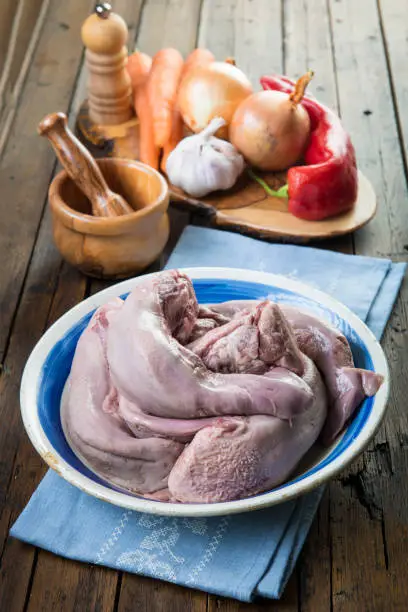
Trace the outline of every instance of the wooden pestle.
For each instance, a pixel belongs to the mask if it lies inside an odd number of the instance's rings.
[[[128,214],[134,212],[133,208],[125,201],[123,197],[110,190],[97,164],[85,146],[76,138],[67,125],[67,117],[63,112],[48,114],[38,125],[38,133],[49,139],[59,160],[69,176],[77,186],[91,202],[93,216],[110,217]]]

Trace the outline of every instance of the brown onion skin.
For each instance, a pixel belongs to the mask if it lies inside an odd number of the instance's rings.
[[[236,109],[240,103],[252,93],[252,86],[244,73],[233,65],[225,62],[213,62],[208,66],[194,69],[183,79],[179,89],[177,102],[179,110],[187,127],[196,133],[202,131],[214,117],[221,117],[225,119],[227,125],[216,133],[217,137],[228,139],[228,126]]]
[[[299,104],[291,102],[287,94],[276,91],[263,91],[254,94],[246,99],[239,105],[234,114],[230,125],[229,136],[230,141],[244,157],[249,164],[262,170],[269,171],[282,171],[294,165],[303,155],[310,132],[310,121],[307,111]]]

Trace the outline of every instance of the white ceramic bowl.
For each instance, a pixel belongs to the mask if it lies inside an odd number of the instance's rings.
[[[384,383],[376,395],[364,401],[343,435],[329,449],[312,449],[292,479],[273,490],[237,501],[207,504],[188,504],[153,501],[118,491],[90,471],[75,455],[67,443],[62,430],[60,418],[61,397],[71,365],[77,341],[95,309],[115,296],[124,296],[146,277],[139,277],[119,283],[87,299],[62,316],[44,335],[34,349],[25,367],[21,388],[21,407],[24,424],[31,441],[44,460],[66,480],[89,494],[113,504],[134,510],[164,515],[183,516],[207,516],[243,512],[278,504],[303,494],[331,479],[361,453],[375,433],[384,415],[389,391],[389,374],[386,360],[381,347],[365,324],[345,306],[320,291],[293,280],[272,274],[228,268],[192,268],[184,270],[193,280],[199,303],[213,303],[236,299],[263,299],[269,297],[273,300],[309,309],[341,330],[350,343],[357,366],[376,371],[384,376]]]

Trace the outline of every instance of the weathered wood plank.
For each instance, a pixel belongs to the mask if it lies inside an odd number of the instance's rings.
[[[292,612],[299,610],[298,593],[298,582],[296,573],[294,573],[289,580],[284,593],[280,600],[268,600],[264,599],[252,604],[235,601],[235,600],[210,596],[209,603],[208,612]]]
[[[12,25],[19,5],[13,0],[4,0],[0,6],[0,73],[2,73],[4,69],[7,55]]]
[[[307,538],[299,561],[300,587],[300,599],[302,612],[310,612],[330,610],[331,594],[331,557],[330,534],[330,520],[329,516],[330,500],[330,494],[329,489],[327,489],[321,502],[317,513]]]
[[[15,6],[16,10],[11,28],[6,37],[8,45],[0,80],[0,158],[7,139],[9,131],[12,125],[18,102],[38,39],[46,17],[49,5],[49,0],[34,0],[30,2],[26,0],[20,0]]]
[[[200,17],[201,0],[190,0],[186,2],[182,0],[147,0],[144,5],[140,27],[136,41],[136,47],[151,56],[161,49],[167,47],[177,48],[185,56],[196,46],[197,34],[197,27]]]
[[[387,333],[384,344],[391,365],[392,392],[387,421],[376,440],[361,461],[331,486],[331,510],[333,609],[348,611],[365,609],[376,610],[392,609],[403,610],[406,605],[407,585],[403,575],[408,543],[406,529],[408,515],[406,482],[403,475],[407,468],[407,449],[399,442],[408,431],[406,417],[402,412],[401,398],[405,392],[407,343],[405,335],[406,319],[404,304],[407,298],[407,290],[403,288],[402,296]],[[330,3],[340,103],[343,120],[352,134],[360,166],[373,183],[380,204],[377,216],[366,228],[355,234],[355,251],[360,254],[390,256],[406,260],[403,247],[408,243],[408,220],[402,212],[407,201],[406,181],[391,93],[379,18],[375,0],[363,0],[357,3],[347,0]],[[365,560],[363,564],[356,551],[362,551]]]
[[[125,574],[123,579],[126,579],[126,585],[123,585],[120,596],[117,612],[155,612],[163,611],[168,612],[206,612],[207,605],[205,593],[188,589],[184,589],[175,585],[150,579],[145,577],[128,575]]]
[[[80,24],[87,12],[84,3],[71,2],[66,4],[53,3],[40,42],[33,59],[21,103],[0,166],[0,182],[2,186],[2,197],[0,203],[0,230],[3,238],[0,244],[0,256],[2,263],[0,274],[0,313],[1,317],[0,334],[0,363],[3,359],[9,331],[34,243],[47,189],[55,159],[48,143],[38,138],[36,128],[38,121],[48,112],[67,107],[71,96],[76,74],[75,68],[81,56],[81,48],[77,41]],[[61,28],[61,23],[71,23],[71,28]]]
[[[281,7],[280,0],[258,0],[254,3],[250,0],[225,0],[221,3],[214,0],[204,0],[198,42],[199,47],[208,47],[220,62],[228,57],[234,57],[238,66],[248,75],[256,90],[260,89],[259,80],[260,76],[276,71],[282,71],[282,43],[281,20]]]
[[[7,500],[5,506],[1,503],[0,518],[0,610],[8,610],[12,612],[20,612],[24,608],[27,590],[32,572],[35,549],[17,540],[7,538],[9,529],[17,517],[22,508],[27,502],[31,494],[45,471],[44,463],[26,438],[24,447],[20,451],[12,475],[12,484],[7,493]],[[18,402],[13,402],[13,410],[18,410]],[[41,304],[38,304],[39,314],[41,313]]]
[[[34,612],[49,610],[86,611],[98,611],[103,612],[113,610],[116,590],[117,572],[107,568],[95,566],[86,566],[87,571],[83,572],[84,564],[66,560],[45,551],[41,551],[41,564],[37,566],[34,577],[35,585],[28,600],[27,610]]]
[[[305,2],[298,2],[294,0],[290,0],[284,3],[284,72],[292,78],[296,79],[309,70],[314,70],[315,76],[309,86],[311,92],[324,104],[338,112],[338,104],[335,71],[329,17],[325,0],[309,0]]]
[[[5,370],[0,380],[2,404],[2,419],[9,424],[1,443],[1,475],[4,486],[1,490],[3,494],[0,500],[0,568],[0,609],[13,611],[22,609],[30,579],[34,557],[34,548],[23,545],[7,537],[9,528],[16,519],[45,472],[46,466],[36,452],[24,432],[19,413],[18,391],[22,370],[29,353],[42,334],[47,324],[51,323],[67,309],[82,299],[85,284],[77,294],[68,292],[72,284],[69,280],[71,273],[79,274],[71,268],[60,275],[61,260],[53,245],[48,210],[46,218],[42,225],[15,323],[5,364]],[[16,577],[16,567],[18,567],[19,589],[14,588]]]
[[[7,98],[11,95],[19,75],[29,43],[33,33],[43,3],[48,4],[45,0],[32,0],[30,3],[25,0],[19,0],[19,2],[15,2],[13,7],[14,13],[13,21],[8,32],[9,38],[5,37],[7,42],[7,46],[1,75],[0,86],[0,91],[3,102],[2,107],[7,102]]]
[[[406,110],[408,106],[408,67],[406,59],[408,56],[408,2],[399,0],[379,0],[380,18],[380,22],[385,43],[390,71],[390,77],[398,115],[398,119],[402,138],[402,149],[403,153],[407,158],[408,136],[408,118]]]
[[[339,2],[331,2],[332,23],[334,38],[336,65],[341,109],[343,120],[352,135],[360,167],[371,181],[378,196],[379,208],[375,219],[365,228],[355,234],[356,251],[360,253],[383,256],[401,253],[408,239],[408,220],[401,212],[401,204],[407,196],[403,165],[386,64],[375,0],[363,0],[357,3],[343,0]]]
[[[408,472],[408,417],[406,409],[406,381],[408,377],[407,357],[408,353],[408,314],[407,310],[408,298],[408,283],[406,278],[397,304],[384,338],[384,345],[390,367],[392,384],[388,416],[385,423],[386,440],[377,443],[377,453],[370,457],[374,465],[369,465],[372,485],[376,493],[375,501],[381,491],[383,510],[383,539],[385,562],[390,575],[389,581],[395,610],[404,609],[408,596],[408,587],[404,567],[408,554],[408,488],[406,476]],[[402,206],[406,206],[406,199]]]
[[[405,382],[407,375],[406,357],[408,353],[408,340],[407,336],[408,322],[407,306],[408,302],[408,284],[405,280],[398,303],[385,336],[384,343],[391,368],[392,380],[397,382],[392,385],[389,411],[390,415],[385,424],[387,439],[383,448],[389,455],[393,474],[390,480],[386,471],[381,483],[382,491],[385,502],[386,513],[383,527],[388,567],[391,572],[398,572],[393,581],[396,602],[402,602],[407,595],[407,586],[401,575],[403,559],[407,556],[408,549],[407,506],[408,492],[404,476],[408,470],[408,416],[405,408],[406,400]],[[381,29],[386,50],[390,80],[398,122],[401,149],[405,159],[405,175],[407,170],[408,123],[406,109],[408,101],[407,74],[408,29],[407,31],[408,3],[396,0],[379,1]],[[404,231],[403,242],[396,247],[397,252],[403,252],[395,258],[407,260],[408,231]],[[400,216],[406,221],[406,201],[400,200],[399,205]]]
[[[8,51],[12,50],[13,54],[10,63],[10,69],[8,75],[8,82],[10,90],[13,90],[19,75],[30,40],[34,31],[37,20],[41,12],[43,4],[47,5],[46,0],[20,0],[21,11],[16,26],[15,45],[13,49],[9,43]]]

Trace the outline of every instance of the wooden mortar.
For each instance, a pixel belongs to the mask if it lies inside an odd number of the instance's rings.
[[[165,179],[155,170],[137,161],[115,158],[106,158],[96,161],[110,189],[123,197],[135,212],[115,217],[93,217],[90,202],[63,169],[50,184],[49,197],[52,212],[53,232],[55,243],[61,254],[66,260],[87,275],[99,278],[119,279],[134,275],[142,271],[158,257],[166,244],[169,234],[169,222],[167,212],[169,200],[168,188]]]

